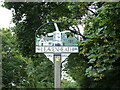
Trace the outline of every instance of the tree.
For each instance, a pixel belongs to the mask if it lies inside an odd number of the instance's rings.
[[[120,12],[120,3],[104,3],[101,7],[97,9],[97,15],[90,15],[86,18],[85,22],[85,26],[86,25],[84,34],[87,39],[83,40],[80,44],[81,45],[84,47],[80,48],[80,53],[84,55],[88,58],[88,62],[89,66],[86,70],[86,74],[90,77],[95,77],[94,80],[96,81],[100,80],[102,81],[100,81],[102,85],[98,84],[100,85],[97,84],[98,87],[108,87],[111,85],[111,87],[119,87],[118,84],[119,81],[118,81],[120,77],[119,76],[120,73],[117,72],[119,72],[119,68],[120,52],[119,53],[120,46],[120,42],[119,44],[120,38],[120,34],[119,32],[120,24],[118,23],[120,20],[119,16]],[[110,81],[114,82],[114,84],[111,84],[110,85]],[[114,73],[114,74],[112,73],[113,71]],[[102,78],[103,80],[101,80]],[[115,78],[116,77],[118,78]],[[110,79],[111,78],[113,79]],[[105,81],[106,80],[108,81]],[[104,86],[105,85],[107,86]]]
[[[11,30],[13,29],[4,29],[0,30],[2,31],[2,61],[3,77],[3,88],[53,88],[53,72],[52,67],[53,67],[50,61],[49,61],[45,58],[44,57],[43,62],[40,62],[38,63],[40,56],[37,57],[39,57],[33,64],[33,60],[31,58],[23,57],[23,55],[22,55],[17,47],[16,40],[16,35]],[[43,58],[42,56],[41,58]],[[50,72],[51,70],[51,74]],[[44,72],[45,71],[47,72]]]
[[[92,79],[88,77],[85,75],[85,71],[88,66],[87,62],[87,58],[85,57],[81,54],[82,55],[76,54],[71,54],[68,59],[68,63],[66,65],[66,69],[65,69],[69,75],[73,78],[73,80],[77,82],[80,88],[88,88],[90,86],[90,82],[92,82]]]
[[[3,83],[3,87],[11,88],[14,87],[24,87],[24,82],[26,82],[25,79],[27,76],[26,71],[25,73],[25,69],[26,63],[23,61],[27,58],[24,58],[16,48],[16,43],[15,45],[16,39],[14,33],[12,36],[10,29],[3,29],[1,30],[2,32],[2,63],[3,79],[2,77]]]
[[[73,25],[77,25],[83,23],[82,16],[86,17],[84,21],[85,26],[84,35],[82,35],[83,39],[84,40],[79,43],[80,47],[80,55],[73,55],[69,58],[67,68],[68,72],[73,78],[75,80],[83,87],[86,85],[86,87],[101,87],[105,85],[109,88],[108,82],[110,81],[108,77],[114,76],[118,77],[118,80],[120,76],[118,72],[119,71],[120,47],[119,42],[120,34],[119,30],[120,26],[119,23],[120,19],[119,16],[120,12],[119,7],[120,9],[120,4],[115,2],[115,3],[100,2],[96,3],[62,3],[64,2],[56,3],[45,2],[43,3],[5,3],[5,7],[10,8],[8,9],[14,8],[14,11],[13,20],[16,25],[16,26],[14,30],[17,36],[17,44],[23,56],[26,56],[27,58],[31,58],[29,66],[30,65],[31,65],[30,72],[33,72],[31,73],[30,73],[29,77],[33,78],[31,84],[29,85],[33,84],[32,87],[36,87],[37,84],[34,82],[37,80],[35,76],[38,75],[36,68],[38,67],[38,65],[42,66],[46,65],[47,66],[51,66],[52,68],[52,63],[49,63],[43,55],[37,55],[34,53],[35,43],[34,44],[35,38],[35,33],[37,28],[41,25],[48,21],[50,22],[53,21],[64,21],[66,23],[64,24],[60,25],[61,30],[63,30],[69,27],[70,26],[65,24],[67,23],[66,22]],[[38,31],[39,35],[47,33],[55,31],[54,30],[54,26],[50,25],[49,25]],[[97,6],[96,11],[97,12],[90,11],[92,10],[88,7],[92,5],[93,5]],[[110,79],[117,82],[112,86],[115,87],[115,86],[119,87],[119,82],[116,77],[115,79]],[[72,30],[72,33],[81,35],[80,33],[75,31],[76,30]],[[43,80],[44,81],[51,81],[52,79],[53,78],[49,79],[52,76],[49,76],[48,79]],[[51,70],[46,67],[45,69],[46,71],[47,69],[50,74]],[[92,12],[92,15],[88,14],[88,11]],[[45,73],[44,73],[41,74],[45,75],[49,75]],[[111,74],[115,71],[114,75]],[[43,68],[39,69],[42,71],[42,69],[44,70]],[[82,78],[79,78],[81,74]],[[80,61],[81,57],[83,59]],[[87,81],[89,82],[91,83],[87,83]],[[41,77],[40,82],[42,79]]]

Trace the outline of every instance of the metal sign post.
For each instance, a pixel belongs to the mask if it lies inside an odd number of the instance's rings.
[[[71,36],[67,37],[68,36],[64,33],[68,33],[70,31],[64,31],[60,32],[58,27],[56,23],[54,23],[54,25],[56,29],[56,31],[52,33],[48,33],[47,36],[36,37],[36,53],[44,53],[48,59],[54,63],[54,85],[55,89],[56,89],[60,88],[61,80],[61,64],[70,54],[71,53],[78,53],[79,49],[78,48],[78,40],[74,37]],[[54,37],[51,37],[52,36]]]
[[[54,57],[54,88],[56,89],[60,88],[61,84],[60,86],[61,82],[61,79],[60,81],[61,77],[61,58],[60,54],[56,55]]]

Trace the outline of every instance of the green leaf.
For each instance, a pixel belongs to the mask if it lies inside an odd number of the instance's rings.
[[[90,59],[88,63],[93,63],[97,60],[94,58],[92,59]]]

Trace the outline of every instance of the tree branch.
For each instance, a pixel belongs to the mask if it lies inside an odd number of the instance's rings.
[[[91,10],[86,6],[85,7],[86,9],[96,15],[96,13]]]
[[[83,35],[77,31],[76,31],[69,29],[67,30],[70,30],[72,33],[82,36],[83,39],[86,39],[84,35]]]

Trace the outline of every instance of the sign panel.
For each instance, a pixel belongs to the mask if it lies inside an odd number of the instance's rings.
[[[78,53],[79,49],[78,50],[78,46],[36,46],[36,53]]]
[[[61,53],[61,62],[63,62],[70,54],[71,53]]]
[[[44,53],[48,59],[54,63],[53,56],[54,58],[54,54],[52,53]]]

